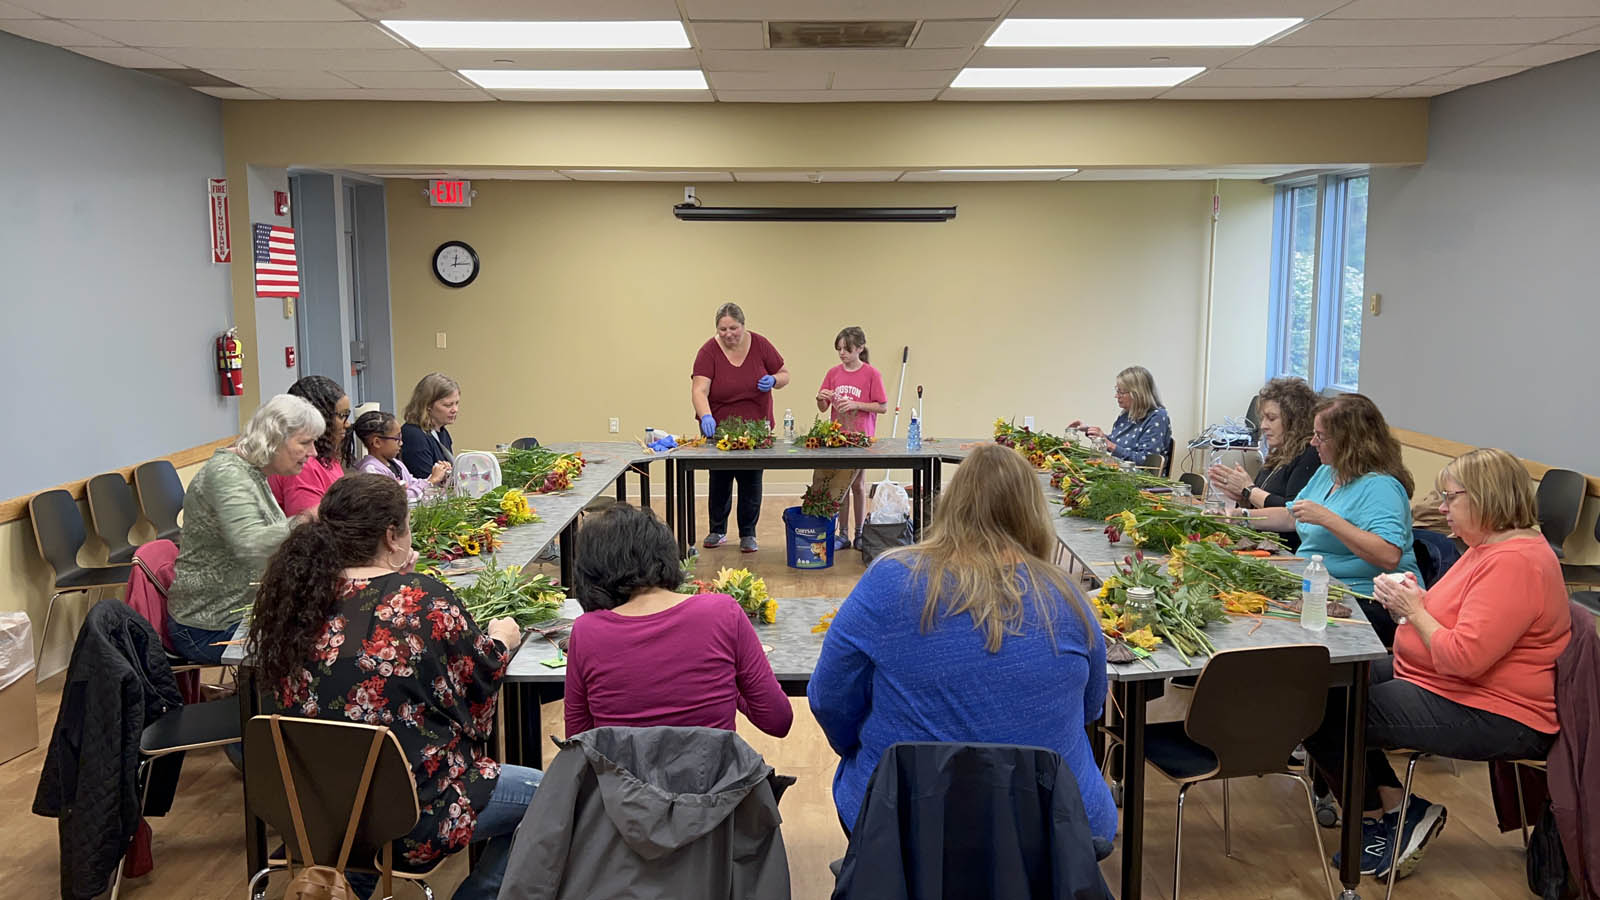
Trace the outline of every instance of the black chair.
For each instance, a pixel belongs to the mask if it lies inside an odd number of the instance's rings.
[[[105,473],[91,478],[87,483],[86,493],[92,522],[96,533],[108,548],[108,562],[118,564],[131,562],[136,549],[129,536],[139,517],[139,511],[131,487],[119,473]]]
[[[513,441],[510,445],[512,449],[522,450],[537,449],[541,446],[539,442],[535,437],[523,437]]]
[[[1207,483],[1205,478],[1197,473],[1187,472],[1181,474],[1177,480],[1190,488],[1191,495],[1197,498],[1204,498],[1207,487]]]
[[[130,564],[88,567],[78,564],[77,555],[86,540],[86,528],[76,502],[65,489],[53,489],[35,495],[29,499],[29,515],[41,554],[54,573],[54,589],[40,633],[36,653],[36,662],[42,657],[55,604],[61,596],[71,593],[85,593],[100,588],[125,586],[132,568]]]
[[[1582,591],[1571,595],[1570,600],[1574,603],[1597,615],[1600,615],[1600,591]]]
[[[1549,469],[1540,480],[1535,497],[1540,529],[1558,557],[1564,557],[1563,544],[1576,528],[1587,487],[1587,478],[1581,473],[1566,469]]]
[[[300,865],[319,864],[380,875],[379,896],[392,896],[391,876],[416,882],[426,898],[434,895],[425,878],[449,856],[442,857],[425,873],[393,872],[393,843],[416,826],[420,812],[412,770],[397,739],[387,727],[343,722],[263,715],[252,717],[244,730],[245,794],[250,811],[285,838],[285,851]],[[290,859],[273,858],[249,880],[247,896],[255,897],[265,890],[265,879],[273,872],[287,869]]]
[[[1583,565],[1562,563],[1563,577],[1568,584],[1600,585],[1600,565]],[[1600,517],[1596,517],[1595,540],[1600,543]]]
[[[1293,779],[1306,793],[1310,825],[1330,897],[1335,890],[1315,817],[1315,806],[1309,783],[1286,770],[1285,763],[1293,749],[1316,730],[1324,717],[1331,671],[1328,649],[1322,645],[1303,644],[1217,652],[1200,672],[1185,721],[1150,724],[1146,730],[1146,758],[1151,766],[1178,785],[1173,900],[1180,898],[1184,799],[1190,786],[1208,780],[1222,780],[1224,853],[1231,858],[1228,779],[1249,776],[1283,775]],[[1264,708],[1274,713],[1262,718]]]
[[[183,506],[184,488],[172,463],[166,460],[156,460],[139,465],[134,471],[134,484],[137,490],[140,507],[144,515],[156,528],[156,538],[179,541],[180,531],[178,516]]]

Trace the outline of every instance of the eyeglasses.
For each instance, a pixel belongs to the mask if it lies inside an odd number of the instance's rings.
[[[1322,432],[1313,430],[1312,439],[1317,442],[1321,443],[1328,441],[1328,436]]]
[[[393,441],[399,444],[402,442],[402,436],[398,435],[391,436],[389,435],[378,435],[374,437],[378,440]]]
[[[333,412],[335,416],[342,421],[348,422],[351,414],[349,410],[342,411],[344,412],[337,411]]]
[[[1117,396],[1131,396],[1131,391],[1125,389],[1119,388],[1115,388],[1113,393]]]
[[[1447,505],[1453,502],[1454,498],[1469,493],[1464,489],[1455,491],[1440,491],[1442,499],[1442,503]]]

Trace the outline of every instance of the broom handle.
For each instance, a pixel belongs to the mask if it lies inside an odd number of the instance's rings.
[[[898,423],[900,415],[906,371],[909,355],[909,346],[905,345],[902,352],[902,362],[891,433],[891,438],[898,437]],[[884,480],[888,480],[890,476],[890,470],[885,469]]]

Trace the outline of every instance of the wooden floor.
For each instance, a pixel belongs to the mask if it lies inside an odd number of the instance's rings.
[[[1185,897],[1194,898],[1317,898],[1324,890],[1302,792],[1286,779],[1245,779],[1232,787],[1234,858],[1222,855],[1220,786],[1205,784],[1191,791],[1186,807]],[[190,754],[172,814],[154,821],[156,868],[150,875],[124,883],[123,897],[173,900],[245,896],[240,777],[218,751]],[[1418,793],[1449,807],[1449,822],[1416,874],[1397,887],[1398,897],[1497,900],[1527,895],[1519,834],[1495,832],[1484,765],[1460,762],[1458,776],[1446,761],[1426,760],[1419,766]],[[781,803],[795,898],[828,898],[832,886],[827,864],[846,850],[829,790],[835,760],[803,699],[798,699],[793,732],[781,741],[768,738],[741,721],[741,733],[778,771],[800,777]],[[59,897],[55,823],[30,813],[44,752],[42,747],[0,766],[0,880],[9,899]],[[747,565],[764,577],[775,596],[845,596],[862,572],[858,554],[842,554],[832,570],[802,573],[785,568],[780,514],[795,498],[768,496],[758,534],[764,547],[758,554],[742,555],[734,544],[701,553],[700,572]],[[1148,780],[1144,894],[1151,898],[1171,898],[1175,788],[1152,773]],[[55,720],[62,679],[57,677],[41,684],[38,721],[44,740]],[[465,860],[447,862],[433,883],[440,897],[447,897],[465,873]],[[1151,720],[1180,718],[1187,692],[1173,689],[1152,712]],[[560,703],[544,708],[546,734],[562,733]],[[1103,863],[1108,882],[1118,884],[1118,855]],[[1363,884],[1366,898],[1382,897],[1379,885]],[[282,896],[283,881],[280,875],[269,896]],[[1330,850],[1337,831],[1320,831]],[[401,897],[421,895],[401,886]]]

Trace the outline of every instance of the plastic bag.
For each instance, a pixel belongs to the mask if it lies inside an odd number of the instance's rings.
[[[908,521],[911,514],[911,504],[907,492],[898,484],[887,479],[873,485],[870,495],[874,500],[867,521],[871,524],[893,524]]]
[[[30,619],[25,612],[0,613],[0,689],[7,687],[34,669],[34,646]]]

